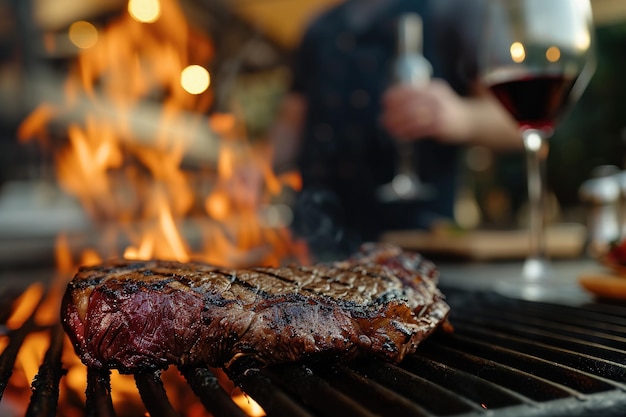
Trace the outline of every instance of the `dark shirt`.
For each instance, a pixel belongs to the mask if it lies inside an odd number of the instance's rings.
[[[396,52],[396,21],[403,12],[418,12],[424,21],[424,54],[433,66],[433,76],[447,80],[458,93],[467,94],[472,65],[464,62],[467,38],[466,27],[447,11],[455,10],[455,16],[464,15],[458,5],[469,5],[468,0],[430,2],[423,0],[389,0],[360,28],[350,24],[348,13],[361,0],[353,0],[341,4],[316,18],[306,31],[296,56],[292,89],[307,98],[308,109],[298,164],[303,177],[304,187],[296,212],[296,231],[305,237],[312,239],[319,235],[332,234],[331,239],[350,239],[356,242],[374,239],[385,230],[429,227],[437,218],[452,218],[458,171],[458,147],[427,140],[414,143],[420,178],[425,182],[434,186],[437,191],[434,199],[419,202],[381,203],[376,197],[377,188],[390,181],[395,174],[396,148],[392,139],[380,125],[381,97],[392,81],[392,65]]]

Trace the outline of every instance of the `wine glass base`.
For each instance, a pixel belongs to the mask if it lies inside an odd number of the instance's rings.
[[[422,183],[417,176],[410,174],[397,174],[391,182],[380,187],[377,191],[377,196],[381,201],[390,202],[399,201],[422,200],[431,200],[436,196],[436,191],[432,185]]]

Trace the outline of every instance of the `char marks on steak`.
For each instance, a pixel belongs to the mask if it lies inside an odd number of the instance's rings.
[[[245,357],[258,367],[326,355],[340,360],[369,355],[397,363],[446,320],[449,308],[437,286],[438,273],[434,265],[416,253],[406,252],[393,245],[367,244],[355,255],[345,261],[311,266],[262,267],[240,270],[219,268],[199,263],[181,263],[166,261],[110,261],[97,266],[81,268],[68,286],[62,305],[63,324],[79,356],[87,366],[99,368],[117,368],[122,372],[190,365],[228,366]]]

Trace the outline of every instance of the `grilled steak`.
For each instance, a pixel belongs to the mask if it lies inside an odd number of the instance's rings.
[[[242,270],[223,269],[203,264],[162,261],[137,262],[125,260],[110,261],[98,266],[81,268],[68,286],[62,305],[63,324],[78,354],[87,366],[99,368],[116,368],[123,372],[135,372],[142,369],[165,368],[169,365],[206,365],[227,368],[240,359],[252,360],[256,367],[327,355],[336,359],[347,359],[368,354],[396,363],[414,351],[418,344],[446,320],[449,309],[437,287],[437,269],[418,254],[405,252],[394,246],[367,244],[361,251],[345,261],[311,266],[262,267]]]

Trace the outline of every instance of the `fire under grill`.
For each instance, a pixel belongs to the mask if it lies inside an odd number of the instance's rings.
[[[417,353],[397,365],[370,360],[336,364],[320,363],[293,364],[243,372],[230,372],[231,379],[270,416],[308,417],[317,416],[492,416],[496,417],[551,416],[626,416],[626,306],[596,303],[576,307],[505,299],[493,294],[444,290],[452,307],[451,321],[455,328],[454,334],[437,334],[422,344]],[[12,371],[24,340],[31,332],[47,330],[49,347],[32,384],[27,416],[59,416],[59,385],[66,376],[61,359],[65,336],[59,324],[40,328],[32,314],[19,328],[10,330],[4,325],[1,337],[6,340],[0,359],[0,402],[12,376]],[[245,412],[233,401],[210,369],[179,369],[182,376],[204,408],[214,416],[246,416]],[[82,405],[85,416],[120,416],[110,397],[115,388],[108,371],[87,370],[86,402]],[[159,373],[141,373],[133,376],[145,410],[153,417],[181,415],[171,403]],[[11,312],[4,297],[0,309],[0,323],[5,323]]]

